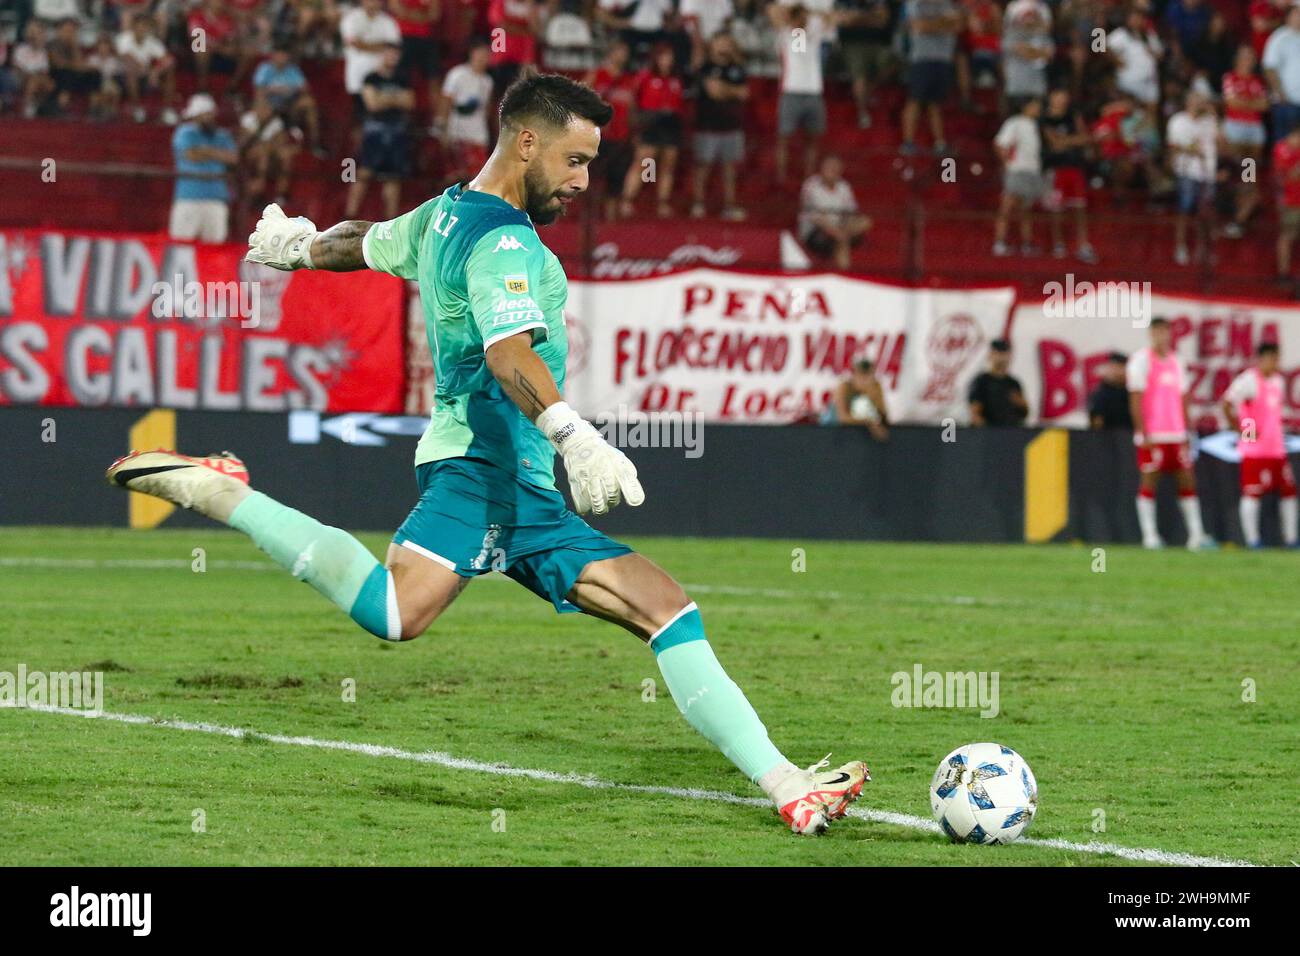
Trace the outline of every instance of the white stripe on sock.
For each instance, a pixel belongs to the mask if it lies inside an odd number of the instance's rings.
[[[697,610],[697,606],[695,602],[691,602],[677,612],[672,618],[655,632],[649,639],[648,644],[652,644],[654,640],[679,620],[683,616],[692,611]]]
[[[395,589],[395,585],[392,573],[390,570],[387,574],[387,625],[388,641],[400,641],[402,637],[402,627]]]

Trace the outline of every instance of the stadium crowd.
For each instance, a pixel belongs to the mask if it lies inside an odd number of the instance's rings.
[[[290,195],[303,152],[323,160],[356,155],[358,168],[346,205],[355,214],[377,180],[386,214],[394,212],[421,141],[441,144],[434,189],[476,169],[493,139],[493,101],[520,70],[531,65],[586,77],[616,108],[595,174],[608,218],[637,216],[643,192],[654,215],[744,219],[749,214],[735,180],[760,151],[770,151],[776,180],[800,196],[799,235],[811,249],[843,266],[871,226],[826,144],[828,95],[851,99],[860,129],[896,125],[891,147],[905,158],[955,153],[946,132],[955,110],[1004,119],[993,144],[1005,170],[993,246],[994,255],[1037,254],[1029,209],[1047,210],[1052,254],[1095,262],[1085,213],[1090,190],[1103,186],[1123,204],[1176,211],[1175,262],[1208,255],[1210,237],[1238,238],[1257,226],[1272,181],[1279,210],[1278,269],[1286,275],[1300,220],[1300,59],[1300,7],[1283,0],[705,0],[95,0],[16,0],[0,26],[0,108],[30,116],[119,117],[198,127],[198,138],[216,136],[217,116],[236,128],[232,149],[178,156],[178,171],[193,177],[179,192],[220,198],[223,170],[237,172],[248,205]],[[773,142],[746,142],[752,77],[776,77],[779,88]],[[353,116],[323,115],[304,65],[336,62]],[[886,87],[901,91],[901,116],[877,106]],[[350,127],[343,140],[322,136],[322,125]]]

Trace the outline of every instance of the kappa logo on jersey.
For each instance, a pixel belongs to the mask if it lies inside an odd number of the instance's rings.
[[[526,247],[515,237],[507,235],[503,235],[499,240],[494,252],[507,251],[528,251]]]
[[[514,295],[522,295],[528,292],[529,287],[527,277],[522,275],[511,275],[504,277],[504,284],[507,291]]]

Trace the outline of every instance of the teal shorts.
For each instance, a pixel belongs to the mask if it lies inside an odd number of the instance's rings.
[[[418,465],[416,471],[421,499],[394,535],[393,542],[421,554],[466,578],[498,570],[566,613],[581,610],[566,598],[587,563],[631,553],[631,549],[593,528],[568,508],[560,492],[535,486],[486,461],[469,458],[452,458]]]

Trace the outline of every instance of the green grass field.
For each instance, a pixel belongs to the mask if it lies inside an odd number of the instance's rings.
[[[1117,865],[1115,855],[1023,843],[1008,847],[953,846],[936,833],[859,817],[841,821],[822,839],[797,839],[763,806],[514,776],[265,739],[274,734],[375,745],[647,786],[761,795],[679,717],[648,650],[618,628],[576,615],[556,616],[546,604],[506,579],[481,579],[419,640],[394,647],[362,632],[316,593],[288,578],[242,537],[222,530],[137,532],[40,528],[0,530],[0,671],[104,671],[104,712],[242,728],[244,737],[16,709],[0,709],[0,864],[489,864]],[[717,655],[756,705],[778,746],[798,763],[865,757],[875,775],[858,807],[928,818],[927,785],[940,757],[962,743],[993,739],[1020,750],[1037,773],[1041,808],[1028,836],[1283,865],[1300,859],[1300,833],[1287,796],[1300,753],[1300,553],[1193,554],[1110,548],[1101,574],[1089,548],[645,539],[631,542],[681,580],[700,605]],[[895,708],[891,675],[920,663],[928,671],[998,671],[1001,713],[985,720],[975,710]],[[206,572],[190,570],[194,548],[206,549]],[[795,547],[806,550],[806,572],[791,571]],[[657,680],[657,700],[643,701],[645,680]],[[1254,681],[1256,701],[1242,701],[1246,679]],[[343,700],[346,680],[355,680],[355,703]],[[380,554],[386,536],[364,538]]]

